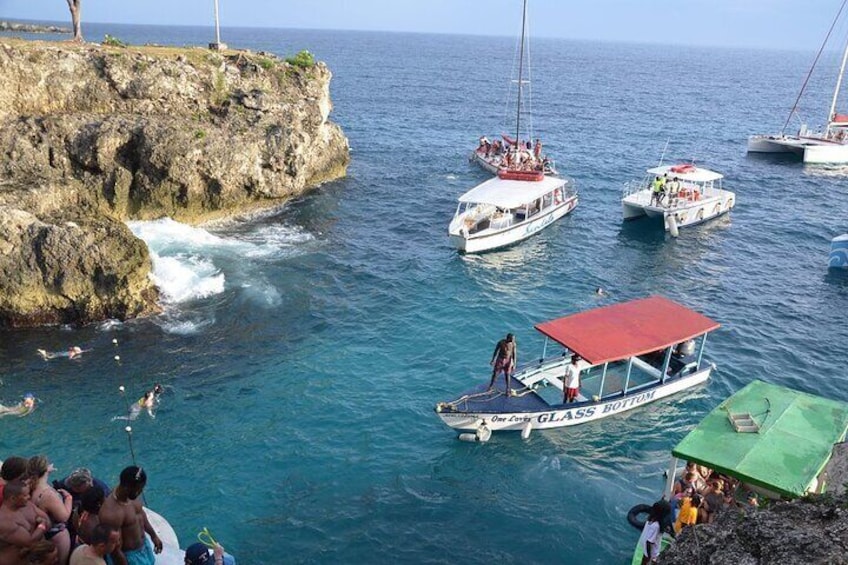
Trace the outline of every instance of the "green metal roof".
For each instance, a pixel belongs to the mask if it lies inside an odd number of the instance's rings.
[[[755,380],[723,402],[714,410],[672,450],[672,454],[681,459],[692,461],[754,485],[791,497],[802,496],[830,459],[834,444],[844,441],[848,427],[848,403],[824,398]],[[760,427],[759,432],[752,433],[737,432],[730,421],[729,414],[749,413]]]

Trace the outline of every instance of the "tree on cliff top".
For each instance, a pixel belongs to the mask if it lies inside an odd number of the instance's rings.
[[[67,1],[72,18],[73,32],[74,33],[73,40],[75,41],[82,42],[83,38],[81,30],[81,0],[65,0]]]

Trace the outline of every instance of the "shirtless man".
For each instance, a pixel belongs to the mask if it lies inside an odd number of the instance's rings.
[[[517,346],[513,334],[508,333],[505,338],[501,340],[496,344],[490,364],[493,365],[493,371],[490,383],[488,389],[491,390],[494,388],[497,375],[503,371],[506,387],[505,391],[508,397],[512,395],[512,391],[510,387],[510,378],[515,369],[517,361]]]
[[[49,526],[49,520],[46,514],[30,502],[30,489],[27,483],[19,480],[5,484],[3,502],[0,508],[0,565],[18,565],[22,562],[19,557],[20,551],[44,539],[44,533]]]
[[[114,565],[153,565],[155,561],[154,553],[162,553],[162,542],[149,522],[139,497],[145,487],[147,478],[143,468],[131,466],[124,469],[120,475],[120,483],[106,499],[100,509],[99,516],[101,524],[120,529],[122,544],[110,554]],[[145,536],[145,532],[149,534],[152,541],[152,545]]]

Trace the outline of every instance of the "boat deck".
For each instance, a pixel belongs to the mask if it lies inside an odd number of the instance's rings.
[[[544,386],[537,386],[534,391],[524,386],[518,378],[514,377],[510,381],[515,396],[507,397],[503,376],[499,376],[492,391],[488,391],[488,382],[482,383],[465,392],[457,399],[452,402],[455,411],[478,413],[527,413],[542,412],[563,406],[562,380],[557,377],[547,377],[544,381]],[[602,398],[608,400],[624,393],[624,385],[626,381],[626,362],[611,364],[603,381],[603,390],[601,390],[602,366],[597,366],[583,371],[581,375],[581,386],[578,401],[568,406],[575,407],[596,402],[595,398]],[[659,382],[661,377],[662,356],[653,356],[647,355],[634,358],[634,364],[627,390],[628,395],[649,387]],[[684,358],[672,357],[669,369],[670,378],[686,375],[695,370],[697,363],[695,357],[689,356]]]

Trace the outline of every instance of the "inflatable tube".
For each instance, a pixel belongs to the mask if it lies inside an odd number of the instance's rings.
[[[693,172],[697,169],[694,165],[690,164],[683,164],[681,165],[672,166],[670,169],[671,172],[684,174]]]
[[[526,171],[520,170],[500,169],[498,173],[498,177],[503,180],[507,180],[528,181],[535,182],[543,180],[544,176],[544,171]]]
[[[651,505],[643,504],[638,504],[630,509],[627,514],[627,519],[628,523],[641,532],[642,531],[647,520],[647,516],[651,510]],[[639,517],[644,513],[645,517]]]

